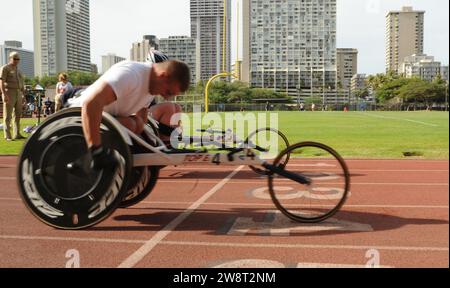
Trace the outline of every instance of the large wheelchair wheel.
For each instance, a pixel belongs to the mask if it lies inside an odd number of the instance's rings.
[[[336,151],[329,147],[319,143],[309,142],[294,145],[285,150],[274,160],[274,165],[292,173],[299,174],[308,179],[311,184],[303,184],[281,177],[276,177],[272,174],[268,176],[269,184],[269,192],[274,203],[279,210],[288,217],[296,221],[304,223],[316,223],[321,222],[333,216],[344,204],[348,195],[350,187],[350,175],[346,163]],[[293,156],[285,167],[283,161],[287,155]]]
[[[125,196],[120,204],[119,208],[127,208],[131,206],[135,205],[144,200],[152,191],[156,185],[157,181],[159,177],[159,171],[162,167],[151,166],[147,167],[132,167],[131,177],[128,185],[127,192]],[[153,153],[153,152],[139,145],[139,143],[133,140],[132,146],[130,146],[130,150],[133,155],[138,154]],[[149,116],[148,126],[152,131],[157,136],[158,130],[156,126]],[[147,138],[147,142],[151,145],[150,140]]]
[[[258,155],[260,159],[265,160],[273,160],[278,156],[280,152],[286,150],[290,146],[289,142],[287,138],[282,132],[278,130],[273,128],[268,127],[266,128],[262,128],[257,130],[248,136],[244,143],[251,148]],[[249,166],[252,170],[258,174],[263,175],[269,175],[270,172],[262,168],[257,167],[253,166]],[[287,153],[284,158],[279,161],[282,166],[286,166],[289,161],[290,153]]]
[[[120,208],[127,208],[135,205],[147,198],[155,187],[159,176],[159,167],[134,167],[132,171],[132,175],[130,183],[128,189],[127,193],[120,204]]]
[[[72,230],[87,228],[96,224],[107,218],[117,208],[125,194],[132,167],[132,159],[128,145],[124,140],[120,132],[119,124],[110,117],[104,116],[100,127],[102,140],[102,144],[106,147],[114,150],[120,160],[118,166],[97,171],[90,168],[91,157],[88,153],[82,128],[81,108],[69,108],[48,118],[28,139],[19,158],[18,175],[19,192],[27,208],[41,221],[56,228]]]

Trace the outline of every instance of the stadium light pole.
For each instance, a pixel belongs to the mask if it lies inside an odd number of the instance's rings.
[[[219,78],[224,77],[231,77],[237,79],[238,79],[238,76],[233,73],[225,72],[221,73],[220,73],[210,78],[205,87],[205,113],[209,113],[209,89],[213,81]]]

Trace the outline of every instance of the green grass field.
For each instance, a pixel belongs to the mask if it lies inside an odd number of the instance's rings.
[[[345,158],[376,159],[407,159],[411,158],[428,159],[449,159],[449,114],[442,112],[351,112],[347,113],[341,112],[280,112],[279,117],[279,128],[289,139],[291,143],[306,141],[312,141],[321,142],[334,148]],[[0,141],[0,155],[18,155],[25,141],[6,142],[1,136]],[[26,119],[22,121],[23,127],[36,123],[36,119]],[[406,157],[403,153],[411,153],[414,157]]]

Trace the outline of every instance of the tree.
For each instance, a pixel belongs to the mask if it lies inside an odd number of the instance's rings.
[[[68,73],[69,80],[73,86],[87,86],[92,85],[100,76],[97,74],[88,72],[72,71]],[[47,89],[54,86],[58,83],[58,75],[52,75],[50,76],[46,75],[39,78],[37,76],[31,79],[29,78],[25,78],[25,84],[30,85],[34,88],[38,84]]]
[[[354,93],[355,97],[359,98],[360,99],[367,99],[369,96],[369,91],[368,87],[361,89],[357,89]]]
[[[420,80],[412,81],[399,89],[399,97],[403,99],[409,103],[417,103],[417,102],[426,104],[428,106],[434,102],[445,102],[445,97],[446,89],[444,85],[436,83],[431,83],[426,81]]]
[[[401,78],[394,79],[389,81],[388,79],[383,85],[382,85],[377,89],[375,90],[376,94],[376,97],[379,102],[384,103],[389,101],[399,96],[399,89],[410,82],[415,80],[414,78],[410,79],[401,77]]]

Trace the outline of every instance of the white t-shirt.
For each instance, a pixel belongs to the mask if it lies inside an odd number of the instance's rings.
[[[117,100],[104,108],[104,111],[116,117],[128,117],[136,113],[142,109],[148,107],[155,97],[149,94],[149,81],[152,64],[127,61],[123,61],[113,66],[92,85],[82,92],[80,97],[69,101],[70,107],[81,107],[86,99],[90,96],[103,81],[109,84],[112,88],[116,95]]]
[[[73,87],[71,83],[69,82],[65,83],[63,82],[58,82],[56,86],[56,90],[58,94],[62,94],[68,91],[69,90],[73,89]]]

